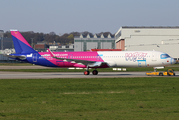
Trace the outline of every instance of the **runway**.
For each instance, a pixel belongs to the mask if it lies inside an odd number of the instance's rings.
[[[0,72],[0,79],[42,79],[59,78],[115,78],[132,77],[179,77],[179,71],[176,71],[176,76],[148,76],[144,74],[147,72],[99,72],[99,74],[97,75],[91,75],[93,74],[88,75],[84,75],[83,72],[67,72],[69,73],[65,72]]]
[[[0,79],[42,79],[59,78],[115,78],[130,77],[161,77],[159,76],[147,76],[146,73],[146,72],[113,72],[99,72],[98,75],[92,75],[92,73],[89,74],[91,75],[84,75],[83,72],[16,72],[0,71]],[[34,65],[36,66],[0,66],[0,69],[53,69],[50,67],[38,66]],[[176,75],[177,76],[160,76],[163,77],[179,77],[179,71],[175,71]]]

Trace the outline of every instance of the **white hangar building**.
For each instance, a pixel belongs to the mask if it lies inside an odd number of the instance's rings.
[[[115,40],[114,35],[110,35],[109,33],[106,37],[104,34],[98,35],[97,34],[93,35],[89,35],[89,33],[87,36],[83,36],[82,34],[79,36],[75,36],[74,41],[74,51],[87,51],[91,49],[115,49]]]
[[[117,32],[115,35],[116,50],[117,49],[121,49],[127,51],[145,51],[143,50],[150,51],[148,50],[152,51],[152,50],[165,52],[170,55],[170,56],[179,60],[179,28],[178,26],[176,27],[121,27]]]

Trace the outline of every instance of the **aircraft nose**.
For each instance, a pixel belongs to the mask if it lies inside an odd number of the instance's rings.
[[[176,61],[173,57],[171,60],[171,64],[175,64],[176,62]]]

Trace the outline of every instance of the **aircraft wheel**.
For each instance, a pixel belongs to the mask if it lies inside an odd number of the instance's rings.
[[[163,76],[163,73],[159,73],[159,76]]]
[[[84,75],[89,75],[91,73],[88,71],[84,71]]]
[[[98,71],[97,70],[93,70],[92,74],[93,72],[93,75],[97,75],[98,73]]]
[[[171,76],[169,72],[166,74],[169,76]]]

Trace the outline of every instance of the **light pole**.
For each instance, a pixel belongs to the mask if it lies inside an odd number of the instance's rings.
[[[31,44],[32,48],[34,48],[33,45],[33,38],[31,38]]]
[[[0,30],[1,38],[1,50],[3,50],[3,41],[4,31],[2,30]]]

